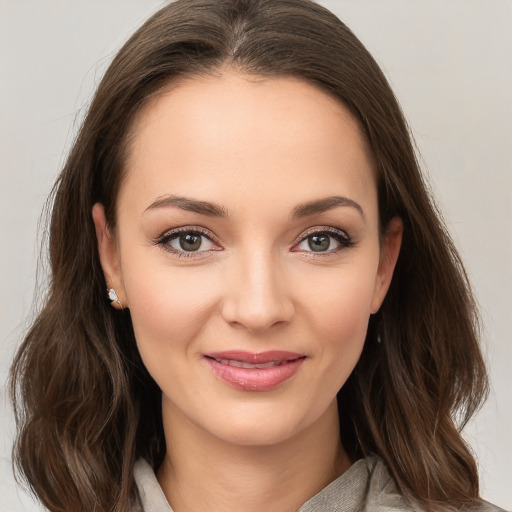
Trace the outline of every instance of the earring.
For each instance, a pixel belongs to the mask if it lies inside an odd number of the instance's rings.
[[[376,339],[376,340],[378,344],[382,343],[382,338],[380,334],[377,334]]]
[[[124,307],[118,296],[116,292],[113,288],[111,288],[106,291],[111,302],[111,305],[116,309],[121,309],[121,311]]]

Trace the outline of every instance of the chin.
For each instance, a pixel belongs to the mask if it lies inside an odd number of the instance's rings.
[[[237,445],[247,447],[256,447],[273,446],[287,441],[294,437],[301,429],[290,425],[278,424],[275,422],[255,422],[251,421],[246,423],[240,422],[234,425],[233,424],[221,427],[210,432],[220,439],[233,445]]]
[[[217,421],[211,422],[209,426],[204,425],[212,435],[229,443],[244,446],[271,446],[289,441],[305,432],[315,422],[316,416],[312,407],[299,411],[296,403],[288,408],[284,406],[278,407],[258,407],[254,404],[246,408],[242,408],[231,414],[225,412]]]

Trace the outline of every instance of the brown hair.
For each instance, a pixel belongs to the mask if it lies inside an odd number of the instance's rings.
[[[364,129],[377,177],[381,229],[397,214],[404,222],[404,240],[391,287],[379,313],[371,317],[363,355],[338,397],[343,446],[354,458],[374,452],[383,459],[402,492],[428,510],[444,510],[478,502],[478,478],[475,461],[459,432],[482,401],[487,391],[486,373],[478,345],[475,307],[463,267],[422,180],[410,136],[399,106],[380,68],[352,32],[333,14],[309,0],[177,0],[157,12],[128,41],[113,60],[101,83],[54,190],[49,243],[51,278],[47,299],[18,352],[12,367],[11,389],[19,432],[14,452],[16,466],[45,506],[52,511],[131,511],[139,501],[132,476],[135,458],[144,457],[158,468],[166,451],[161,415],[160,391],[143,366],[136,347],[129,311],[114,311],[105,298],[105,283],[99,260],[91,210],[94,203],[103,202],[110,227],[115,228],[115,200],[122,177],[126,140],[134,118],[146,101],[176,79],[210,73],[227,66],[256,76],[296,76],[335,96],[351,110]]]

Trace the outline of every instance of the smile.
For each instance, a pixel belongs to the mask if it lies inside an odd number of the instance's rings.
[[[269,368],[281,365],[285,361],[273,361],[266,363],[255,364],[249,363],[242,361],[223,359],[214,359],[219,363],[241,368],[252,369],[262,369]]]
[[[240,351],[231,351],[205,354],[205,358],[216,377],[232,387],[246,391],[268,391],[278,386],[294,376],[306,358],[306,356],[297,353],[281,351],[271,351],[260,353],[252,353]]]

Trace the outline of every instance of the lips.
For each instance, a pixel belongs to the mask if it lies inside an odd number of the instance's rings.
[[[242,351],[226,351],[205,354],[205,359],[216,376],[229,385],[237,389],[248,391],[268,391],[278,386],[294,376],[306,358],[303,354],[285,351],[270,351],[258,353],[253,353]]]
[[[216,359],[217,362],[227,365],[241,368],[250,369],[264,369],[274,367],[283,364],[283,361],[271,361],[267,363],[257,363],[255,364],[236,360],[222,359]]]

